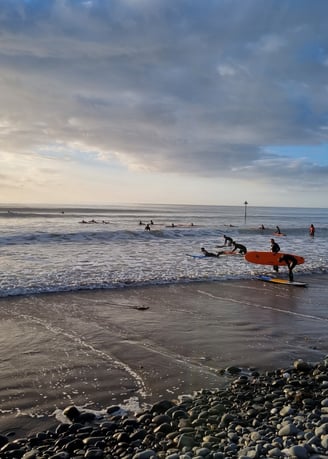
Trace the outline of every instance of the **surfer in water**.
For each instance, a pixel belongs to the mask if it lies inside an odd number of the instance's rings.
[[[309,230],[309,235],[312,237],[314,237],[315,233],[315,228],[313,224],[311,224]]]
[[[224,241],[225,239],[224,246],[228,245],[226,246],[231,246],[233,243],[233,239],[231,237],[224,235],[223,234]]]
[[[281,234],[281,230],[280,230],[279,226],[276,226],[276,232],[277,234]]]
[[[278,243],[277,244],[273,238],[270,240],[271,244],[271,249],[272,253],[276,254],[280,251],[280,247]],[[274,265],[276,266],[273,266],[273,268],[277,273],[278,271],[278,265]]]
[[[298,263],[296,258],[292,255],[288,254],[284,254],[279,258],[279,262],[285,262],[288,268],[289,274],[289,281],[292,282],[293,282],[294,279],[292,270],[293,270]]]
[[[220,255],[218,254],[220,253],[216,254],[212,252],[208,252],[203,246],[201,249],[202,254],[206,256],[207,257],[217,257]]]
[[[232,244],[234,247],[232,251],[232,252],[236,252],[234,251],[239,250],[239,253],[245,255],[247,253],[247,249],[244,245],[237,243],[234,241],[233,240]]]

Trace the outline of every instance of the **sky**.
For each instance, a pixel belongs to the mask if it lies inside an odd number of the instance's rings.
[[[100,204],[127,203],[239,205],[245,201],[255,206],[327,207],[328,175],[328,0],[0,0],[0,203]]]

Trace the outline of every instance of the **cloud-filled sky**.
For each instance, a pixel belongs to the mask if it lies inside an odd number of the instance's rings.
[[[328,0],[7,0],[0,0],[0,190],[2,203],[59,203],[63,204],[168,203],[240,205],[246,200],[253,205],[303,206],[327,207],[328,175]]]

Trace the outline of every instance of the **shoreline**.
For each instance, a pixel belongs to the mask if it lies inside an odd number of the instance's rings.
[[[272,371],[276,368],[288,367],[298,358],[316,363],[328,353],[326,334],[328,315],[326,304],[327,291],[327,274],[308,277],[309,289],[299,289],[277,286],[254,280],[207,282],[178,285],[152,286],[111,291],[84,291],[13,298],[1,298],[2,318],[0,334],[3,351],[1,358],[2,384],[0,391],[2,406],[0,417],[0,434],[12,432],[14,437],[39,431],[42,425],[52,426],[55,422],[53,413],[71,404],[97,411],[113,404],[127,405],[134,399],[139,406],[150,405],[161,399],[169,399],[201,389],[214,390],[227,384],[229,379],[223,370],[230,366],[239,367],[248,372],[251,367],[261,371]]]

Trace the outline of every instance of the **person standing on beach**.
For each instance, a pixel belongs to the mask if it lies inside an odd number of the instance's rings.
[[[309,235],[312,237],[314,237],[315,233],[315,228],[313,224],[311,224],[309,230]]]
[[[292,255],[288,254],[284,254],[279,258],[279,262],[285,262],[288,268],[289,272],[289,281],[292,282],[293,282],[294,279],[292,270],[294,269],[294,268],[298,263],[296,258]]]
[[[280,247],[278,243],[277,244],[273,238],[269,241],[271,242],[271,249],[272,253],[276,254],[280,251]],[[279,269],[278,266],[278,265],[274,265],[273,268],[277,273]]]

